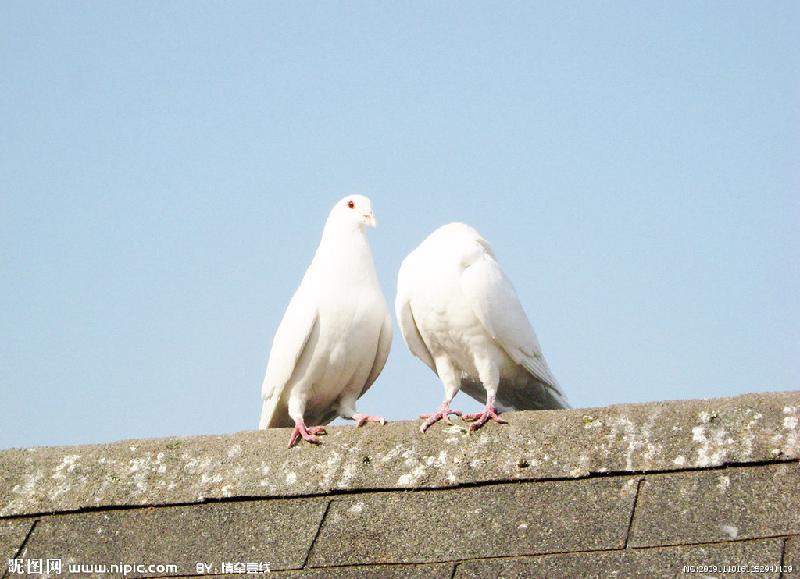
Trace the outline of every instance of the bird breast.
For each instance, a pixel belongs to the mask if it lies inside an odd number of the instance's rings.
[[[319,344],[329,353],[326,360],[329,371],[341,368],[357,368],[373,361],[381,328],[387,311],[385,301],[380,293],[365,288],[351,291],[347,300],[329,300],[324,298],[320,301],[319,320]]]

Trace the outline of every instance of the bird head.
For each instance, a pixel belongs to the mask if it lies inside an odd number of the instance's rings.
[[[371,206],[371,202],[368,197],[360,195],[350,195],[340,200],[334,207],[331,213],[331,217],[344,222],[360,227],[367,225],[372,227],[376,227],[376,220]]]

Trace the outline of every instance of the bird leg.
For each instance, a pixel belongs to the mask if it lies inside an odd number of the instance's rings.
[[[374,422],[382,424],[380,425],[385,425],[386,421],[384,417],[380,416],[376,416],[366,415],[357,413],[353,414],[351,418],[356,421],[356,426],[357,428],[362,426],[368,422]]]
[[[303,420],[295,420],[295,426],[289,442],[289,449],[301,438],[306,441],[315,444],[320,444],[320,440],[316,436],[326,434],[326,430],[322,426],[307,428]]]
[[[499,418],[497,410],[494,405],[494,396],[488,396],[486,407],[482,413],[477,413],[464,415],[463,419],[467,421],[474,421],[469,426],[469,431],[474,431],[480,428],[490,420],[492,420],[500,424],[507,424],[508,422],[500,418]]]
[[[441,420],[445,420],[448,424],[452,424],[449,418],[450,414],[461,416],[463,412],[456,410],[449,409],[449,400],[445,400],[434,414],[426,415],[421,415],[420,418],[426,421],[420,426],[420,431],[423,433],[435,423]]]

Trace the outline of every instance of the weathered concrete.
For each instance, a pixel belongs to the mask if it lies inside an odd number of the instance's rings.
[[[197,562],[208,562],[219,568],[223,561],[235,563],[269,563],[272,570],[301,568],[322,519],[328,499],[311,498],[300,501],[280,500],[255,501],[68,514],[46,517],[38,522],[20,557],[30,559],[61,558],[65,569],[70,564],[111,564],[123,562],[148,565],[170,563],[178,566],[177,575],[195,574]],[[129,577],[140,577],[144,575],[133,573]]]
[[[311,567],[374,563],[414,563],[564,551],[621,548],[624,544],[634,500],[637,480],[633,477],[615,477],[578,481],[558,481],[495,485],[454,490],[407,493],[371,493],[333,500],[324,524],[309,558]]]
[[[800,458],[800,392],[790,392],[698,401],[665,402],[565,411],[521,412],[506,415],[509,426],[490,424],[478,434],[468,435],[462,427],[438,425],[422,436],[415,422],[396,423],[381,427],[373,425],[357,430],[350,427],[333,428],[320,447],[304,445],[287,450],[288,431],[282,429],[220,436],[132,441],[97,446],[15,449],[0,452],[0,517],[120,505],[154,505],[201,502],[209,497],[284,497],[326,493],[337,490],[453,487],[478,482],[584,477],[593,473],[654,472]]]
[[[3,577],[7,570],[7,565],[8,559],[12,558],[18,551],[22,545],[25,538],[28,534],[34,522],[32,519],[18,519],[14,520],[0,520],[0,577]]]
[[[742,576],[742,574],[722,573],[722,567],[736,565],[756,565],[777,566],[780,562],[782,539],[765,540],[711,545],[705,545],[583,553],[558,554],[536,557],[471,561],[458,564],[455,579],[498,577],[506,579],[536,577],[560,578],[589,577],[711,577]],[[684,573],[683,565],[692,566],[717,566],[718,571]],[[779,572],[751,574],[753,576],[778,579]]]
[[[793,534],[800,534],[800,464],[790,463],[758,467],[735,468],[699,473],[656,474],[647,477],[641,488],[629,545],[634,547],[673,544],[714,542]]]

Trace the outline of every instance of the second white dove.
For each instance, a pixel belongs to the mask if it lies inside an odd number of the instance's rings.
[[[423,432],[435,422],[458,412],[450,409],[449,404],[460,389],[477,400],[487,402],[484,412],[463,417],[475,420],[470,429],[477,429],[489,420],[504,421],[498,417],[498,410],[551,409],[568,407],[566,399],[544,358],[538,340],[510,281],[498,263],[488,242],[473,228],[462,223],[451,223],[436,230],[405,258],[398,274],[396,313],[403,337],[410,350],[438,375],[445,389],[445,398],[440,408],[426,419],[421,428]]]

